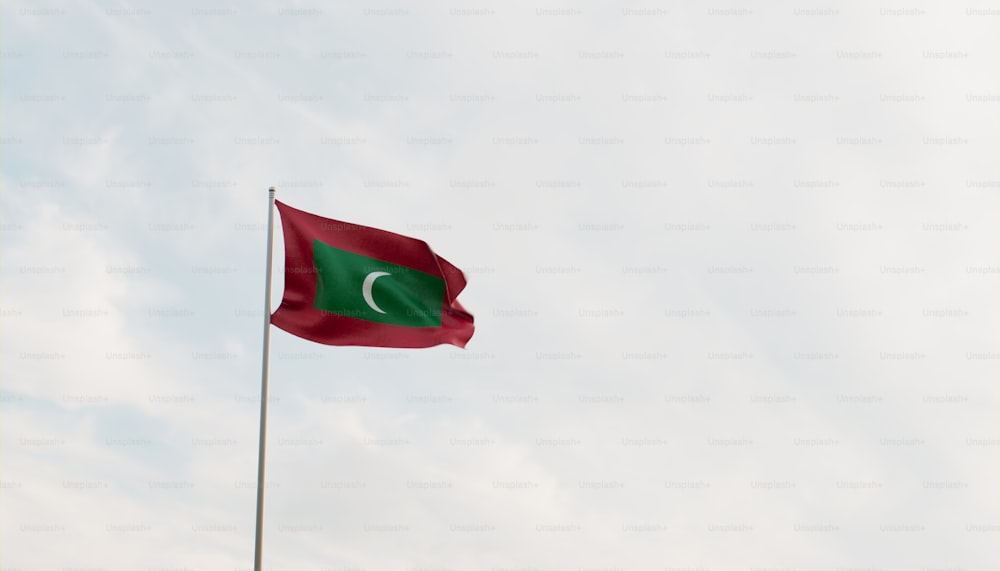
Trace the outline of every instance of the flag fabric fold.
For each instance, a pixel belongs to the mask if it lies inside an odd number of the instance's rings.
[[[271,323],[291,334],[322,344],[412,348],[449,344],[464,347],[474,332],[474,317],[462,307],[456,298],[466,285],[465,277],[459,269],[433,252],[425,241],[378,229],[321,217],[275,201],[280,214],[285,246],[285,288],[281,304],[271,317]]]

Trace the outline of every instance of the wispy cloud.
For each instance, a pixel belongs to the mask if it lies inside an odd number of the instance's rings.
[[[274,3],[146,6],[81,1],[57,7],[10,1],[1,7],[2,209],[0,567],[15,569],[246,569],[252,555],[267,186],[299,209],[424,238],[469,277],[462,301],[476,315],[477,331],[465,352],[448,346],[419,351],[319,346],[273,331],[265,563],[274,569],[597,569],[988,568],[996,566],[997,374],[997,77],[993,16],[978,9],[754,6],[325,5]],[[932,38],[921,31],[932,18],[945,30]]]

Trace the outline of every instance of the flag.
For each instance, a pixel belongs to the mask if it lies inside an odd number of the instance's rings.
[[[456,298],[466,285],[463,273],[446,260],[436,255],[424,241],[378,229],[320,217],[275,201],[281,217],[285,248],[285,288],[281,304],[271,317],[271,323],[291,334],[322,344],[417,348],[445,344],[464,347],[474,332],[473,316],[460,305]]]

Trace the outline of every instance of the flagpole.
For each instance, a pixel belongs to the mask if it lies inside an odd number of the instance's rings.
[[[276,188],[270,187],[268,193],[267,245],[266,256],[266,272],[264,306],[262,367],[261,377],[260,418],[258,458],[255,537],[254,571],[262,571],[263,502],[264,498],[265,444],[268,392],[271,298],[272,253],[273,239],[273,216]]]

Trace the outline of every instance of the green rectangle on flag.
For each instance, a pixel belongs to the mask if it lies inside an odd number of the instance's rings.
[[[444,279],[417,270],[336,248],[313,239],[313,260],[317,276],[314,308],[336,314],[379,323],[412,327],[440,327],[445,285]]]

